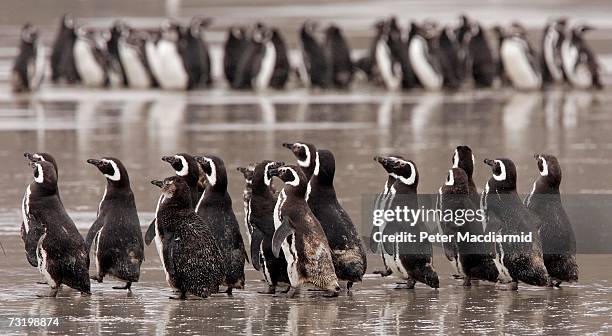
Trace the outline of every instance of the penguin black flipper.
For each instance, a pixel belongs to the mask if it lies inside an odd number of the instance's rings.
[[[38,265],[37,254],[36,252],[38,243],[41,237],[44,233],[44,228],[43,230],[42,224],[35,222],[34,216],[30,216],[29,220],[30,230],[25,234],[25,238],[24,240],[25,244],[26,256],[28,261],[32,266],[37,267]]]
[[[250,256],[251,263],[256,270],[261,271],[261,258],[260,256],[261,244],[265,236],[262,231],[258,230],[254,230],[251,236]]]
[[[155,225],[156,219],[154,218],[151,222],[145,234],[145,243],[147,246],[151,244],[151,243],[155,238],[156,234]]]
[[[295,232],[291,224],[289,219],[284,219],[282,225],[278,227],[274,233],[272,240],[272,251],[274,256],[278,258],[282,243],[284,242],[287,237]]]
[[[100,218],[99,216],[92,225],[87,234],[85,242],[86,250],[89,254],[90,249],[97,233],[101,230],[104,223]]]

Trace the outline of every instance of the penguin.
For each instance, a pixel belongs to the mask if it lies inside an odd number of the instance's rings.
[[[579,25],[571,28],[568,35],[564,40],[561,47],[561,52],[563,68],[565,74],[570,84],[574,87],[581,89],[587,89],[592,88],[599,89],[603,88],[600,76],[601,69],[595,54],[584,38],[585,33],[593,29],[592,27],[585,25]]]
[[[325,56],[325,52],[315,36],[315,31],[317,27],[317,23],[313,21],[306,21],[302,26],[300,30],[298,43],[301,54],[301,62],[298,69],[300,78],[306,87],[326,89],[330,84],[329,69],[329,65]]]
[[[329,150],[316,150],[313,157],[314,169],[313,174],[309,181],[305,198],[313,213],[320,223],[324,231],[331,249],[333,262],[338,280],[347,281],[347,289],[349,292],[354,282],[361,282],[367,268],[367,260],[363,245],[356,228],[350,217],[338,201],[333,184],[335,172],[335,158]]]
[[[548,154],[534,154],[540,175],[534,183],[532,191],[525,200],[525,206],[542,221],[539,233],[541,239],[544,256],[544,263],[551,278],[551,285],[559,287],[562,282],[577,282],[579,273],[576,258],[576,241],[573,228],[563,206],[559,189],[562,178],[562,171],[558,160],[555,156]]]
[[[279,195],[274,210],[274,222],[275,230],[272,241],[272,251],[277,258],[282,247],[287,263],[287,270],[291,286],[288,296],[293,297],[298,289],[305,284],[311,284],[327,292],[326,297],[335,297],[339,295],[340,288],[332,260],[332,253],[321,225],[310,209],[305,199],[308,179],[296,165],[290,165],[268,170],[268,178],[277,177],[284,182],[284,186]]]
[[[37,267],[46,280],[52,291],[42,296],[56,297],[59,288],[62,284],[79,291],[84,295],[90,295],[90,283],[88,274],[89,260],[83,238],[79,233],[74,223],[65,210],[58,196],[57,176],[54,165],[48,161],[37,160],[29,162],[34,171],[34,181],[29,185],[28,189],[31,193],[28,198],[27,211],[24,215],[24,223],[30,227],[29,235],[39,230],[40,237],[36,240],[28,239],[29,242],[36,244]]]
[[[227,38],[224,47],[224,55],[223,59],[224,67],[224,74],[227,82],[231,84],[235,82],[238,64],[243,53],[248,45],[248,40],[246,34],[246,29],[243,27],[230,27],[228,31]]]
[[[183,34],[185,42],[181,44],[180,51],[189,76],[189,89],[199,87],[205,88],[211,86],[213,82],[211,60],[208,45],[205,39],[204,32],[212,24],[212,19],[197,16],[192,18],[189,26]]]
[[[479,204],[480,200],[480,196],[473,178],[475,159],[474,155],[470,147],[465,145],[461,145],[456,147],[452,159],[452,168],[460,168],[466,173],[468,181],[468,186],[470,198],[476,203],[474,204]]]
[[[506,74],[501,54],[501,48],[503,44],[504,39],[507,37],[507,33],[503,27],[499,25],[495,25],[492,29],[496,42],[496,76],[498,80],[499,86],[506,86],[511,85],[510,81]]]
[[[446,255],[463,277],[463,286],[471,286],[471,280],[483,280],[493,282],[510,282],[511,279],[501,264],[497,262],[494,244],[483,242],[468,242],[463,240],[459,241],[459,234],[469,234],[473,236],[481,236],[485,234],[483,224],[484,214],[479,215],[479,202],[475,202],[471,194],[468,176],[462,168],[455,167],[450,169],[444,184],[439,190],[438,207],[442,212],[439,223],[443,234],[455,237],[451,243],[443,243]],[[449,212],[456,214],[460,212],[466,214],[464,217],[446,221],[444,214]],[[452,261],[448,253],[450,249],[454,253]],[[474,216],[467,216],[468,211]]]
[[[190,189],[191,195],[190,200],[192,200],[192,207],[194,210],[201,194],[201,188],[199,185],[201,174],[199,165],[194,157],[186,153],[179,153],[172,156],[164,156],[160,159],[170,164],[175,171],[176,175],[185,180]],[[155,219],[153,219],[148,228],[145,235],[145,243],[149,246],[155,237]],[[158,201],[160,204],[163,200],[163,193]]]
[[[542,35],[541,50],[541,65],[543,82],[548,84],[561,83],[564,81],[564,76],[563,63],[561,53],[562,45],[564,41],[567,22],[567,18],[563,17],[548,22],[545,27]]]
[[[145,38],[144,34],[134,29],[129,28],[125,28],[122,35],[118,41],[118,48],[119,58],[125,72],[127,85],[131,88],[144,89],[150,88],[154,86],[154,80],[151,72],[148,67],[146,56]]]
[[[204,298],[218,292],[226,273],[226,263],[213,231],[195,212],[192,206],[191,191],[186,181],[180,176],[173,176],[160,181],[150,181],[161,189],[162,196],[157,206],[155,226],[158,250],[168,285],[180,292],[178,299],[186,299],[188,293]]]
[[[475,22],[476,23],[472,23],[467,53],[468,55],[467,59],[468,68],[476,88],[485,88],[492,87],[496,78],[496,65],[492,50],[484,30],[480,24]]]
[[[324,48],[327,58],[327,63],[329,67],[331,81],[331,85],[338,89],[348,89],[353,79],[354,67],[351,58],[351,50],[340,28],[335,25],[330,25],[325,32],[325,37]]]
[[[388,43],[394,58],[399,62],[401,69],[401,87],[404,89],[411,89],[421,87],[423,86],[415,72],[410,60],[409,49],[410,43],[416,34],[411,25],[408,29],[408,33],[404,34],[399,26],[395,17],[391,17],[389,20],[389,38]],[[403,35],[407,35],[405,39]]]
[[[379,74],[385,87],[389,90],[396,90],[400,88],[402,84],[403,75],[402,62],[397,56],[397,52],[403,44],[401,40],[401,32],[396,32],[395,38],[400,37],[400,40],[391,38],[391,28],[389,23],[385,21],[380,21],[376,23],[376,32],[370,57],[371,61],[371,68],[367,71],[371,80],[375,75],[374,72]]]
[[[119,53],[119,40],[124,33],[127,28],[125,24],[121,21],[115,21],[110,29],[109,36],[107,40],[106,47],[108,54],[108,59],[109,69],[113,69],[114,72],[117,79],[116,87],[120,87],[128,85],[124,67],[122,65]]]
[[[269,170],[281,167],[285,163],[266,160],[246,167],[237,168],[245,176],[246,184],[243,196],[246,230],[250,246],[250,259],[255,269],[262,273],[268,286],[266,290],[257,292],[261,294],[275,294],[277,286],[281,284],[290,284],[287,272],[287,264],[283,252],[279,251],[279,257],[275,257],[272,251],[272,239],[274,232],[274,209],[277,197],[268,174]]]
[[[278,90],[284,89],[289,79],[290,71],[290,63],[288,55],[289,53],[286,43],[280,31],[276,28],[272,28],[272,33],[271,40],[274,46],[275,52],[276,57],[274,67],[274,71],[270,80],[269,85],[272,88]]]
[[[87,31],[83,28],[79,28],[77,31],[77,37],[74,44],[73,53],[76,68],[83,84],[92,87],[105,87],[108,83],[108,79],[105,67],[104,51],[99,46],[99,37],[96,31]]]
[[[20,230],[20,236],[24,244],[27,259],[31,266],[38,267],[38,263],[36,251],[38,242],[43,233],[43,227],[36,222],[29,220],[30,204],[37,199],[38,195],[32,195],[32,186],[28,185],[24,194],[24,197],[22,201],[22,222]],[[28,159],[30,163],[41,161],[46,161],[51,163],[55,171],[56,179],[59,175],[57,164],[53,156],[48,153],[40,152],[42,153],[24,153],[24,157]],[[56,193],[59,203],[61,203],[59,192]],[[66,227],[70,230],[70,225]]]
[[[97,217],[89,230],[86,239],[86,247],[88,254],[93,244],[96,258],[96,275],[90,278],[101,283],[106,275],[110,275],[126,283],[124,287],[112,287],[116,289],[126,289],[130,291],[133,282],[138,282],[140,275],[140,268],[144,258],[144,248],[141,230],[134,197],[130,184],[128,173],[121,161],[115,158],[106,157],[101,159],[88,159],[88,163],[94,166],[106,177],[107,185],[99,206]]]
[[[232,201],[227,189],[228,183],[227,174],[224,163],[220,158],[212,155],[194,157],[199,164],[207,180],[206,188],[196,205],[195,211],[212,230],[226,261],[226,274],[224,283],[227,287],[226,294],[231,295],[234,288],[243,290],[245,282],[244,266],[247,256],[238,222],[234,213],[232,206]]]
[[[517,290],[519,281],[536,286],[546,286],[549,282],[549,277],[544,263],[542,247],[538,231],[542,224],[538,217],[529,211],[518,196],[516,189],[517,175],[515,165],[510,159],[502,158],[493,160],[485,158],[484,163],[490,166],[492,170],[492,177],[488,180],[482,195],[481,206],[485,211],[485,218],[488,231],[491,219],[499,222],[494,227],[498,234],[509,235],[532,234],[532,242],[521,242],[503,241],[496,244],[496,250],[501,263],[505,268],[512,279],[512,289]]]
[[[11,85],[13,92],[19,93],[20,92],[35,91],[39,88],[44,76],[46,62],[45,57],[45,49],[39,38],[39,30],[29,23],[27,23],[22,27],[21,34],[21,40],[18,54],[13,64],[12,71]]]
[[[167,90],[184,90],[188,88],[189,80],[189,75],[185,66],[184,60],[179,52],[181,43],[184,43],[180,26],[177,23],[166,21],[162,24],[161,33],[161,37],[157,44],[157,56],[159,57],[158,64],[159,68],[155,72],[159,74],[158,80],[161,88]]]
[[[413,35],[410,41],[408,52],[409,52],[409,57],[412,68],[423,87],[428,90],[438,90],[442,88],[443,82],[443,77],[439,61],[434,57],[435,53],[430,42],[432,36],[429,35],[432,34],[422,27],[413,22],[411,25],[411,31]]]
[[[255,25],[250,33],[248,45],[241,56],[237,68],[236,77],[233,83],[231,83],[232,88],[242,90],[247,89],[266,90],[269,86],[274,71],[276,58],[276,50],[272,41],[272,31],[260,23]]]
[[[53,45],[50,59],[51,71],[51,79],[53,83],[56,83],[63,79],[69,84],[74,84],[79,83],[80,79],[75,63],[73,51],[74,44],[76,40],[76,32],[74,18],[69,14],[64,14],[61,19],[60,27]]]
[[[515,23],[506,37],[503,39],[500,52],[500,56],[503,63],[503,67],[507,76],[514,87],[521,90],[531,90],[540,89],[542,84],[542,78],[539,64],[535,52],[526,38],[526,33],[523,27]]]
[[[456,89],[461,85],[463,73],[461,70],[461,61],[459,57],[460,47],[454,33],[450,27],[443,27],[436,38],[437,48],[436,48],[444,80],[443,87],[450,89]]]

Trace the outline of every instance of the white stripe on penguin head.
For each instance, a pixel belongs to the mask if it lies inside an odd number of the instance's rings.
[[[204,157],[204,160],[206,160],[210,166],[211,170],[211,172],[210,174],[206,173],[206,176],[209,183],[213,186],[216,184],[216,180],[217,176],[216,166],[214,162],[211,158]]]
[[[395,159],[398,161],[404,162],[404,163],[409,165],[411,169],[411,174],[408,178],[398,175],[395,173],[390,173],[389,175],[395,178],[405,185],[412,185],[415,183],[416,179],[416,171],[415,167],[412,162],[407,161],[399,159]]]
[[[174,157],[180,160],[182,164],[182,166],[181,170],[177,170],[176,173],[179,176],[184,176],[188,175],[189,171],[189,169],[187,161],[183,156],[179,155],[175,155]]]
[[[449,174],[446,181],[445,185],[449,186],[453,186],[454,184],[454,176],[452,168],[450,171],[449,169]]]
[[[112,175],[106,174],[104,174],[104,176],[113,181],[118,181],[122,178],[121,177],[120,171],[117,165],[113,160],[103,159],[101,160],[104,162],[109,163],[112,167],[114,171]]]
[[[539,159],[542,160],[542,171],[540,171],[541,176],[548,176],[549,173],[548,169],[548,165],[546,160],[543,156],[539,156]]]
[[[284,167],[279,169],[282,171],[289,171],[293,174],[294,178],[292,181],[289,181],[285,182],[285,183],[294,187],[299,185],[300,181],[298,173],[292,168],[288,167]]]
[[[36,163],[36,166],[38,174],[37,174],[38,176],[34,178],[35,182],[38,183],[42,183],[44,180],[43,168],[42,167],[40,164]]]
[[[309,167],[310,163],[311,155],[309,147],[307,145],[299,143],[295,143],[295,145],[299,146],[304,148],[306,156],[304,160],[299,160],[298,158],[297,162],[300,167]]]
[[[41,161],[46,161],[44,157],[41,155],[37,153],[33,154],[33,156],[36,160],[37,159]]]
[[[313,174],[317,176],[319,175],[320,165],[319,155],[318,151],[316,152],[315,153],[315,165],[314,172]]]
[[[458,168],[459,160],[459,154],[457,148],[454,153],[453,160],[453,164],[452,168]]]
[[[266,186],[270,186],[271,184],[271,178],[269,178],[268,173],[269,167],[274,164],[275,164],[274,162],[270,162],[266,164],[264,168],[264,182]]]
[[[506,178],[507,177],[506,172],[506,168],[504,163],[500,160],[494,160],[496,163],[500,165],[500,169],[501,171],[499,175],[493,174],[494,179],[498,181],[504,181]]]

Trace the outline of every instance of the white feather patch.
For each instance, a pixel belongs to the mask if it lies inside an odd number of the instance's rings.
[[[44,180],[44,176],[42,167],[40,164],[36,164],[36,166],[38,174],[37,174],[38,176],[34,178],[34,181],[37,183],[42,183]]]
[[[187,161],[183,156],[179,155],[175,155],[174,157],[180,160],[182,164],[182,166],[181,170],[177,170],[176,173],[179,176],[184,176],[188,175],[189,171],[189,169]]]
[[[500,165],[500,168],[501,172],[497,175],[498,174],[493,174],[494,179],[498,181],[504,181],[506,178],[507,177],[505,164],[500,160],[495,160],[496,163]]]
[[[121,178],[121,174],[119,169],[117,165],[113,160],[103,159],[102,160],[103,162],[107,162],[108,163],[112,166],[113,170],[113,174],[112,175],[106,174],[104,174],[104,176],[113,181],[119,181]]]

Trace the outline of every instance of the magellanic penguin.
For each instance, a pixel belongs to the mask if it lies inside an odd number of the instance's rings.
[[[36,252],[38,268],[51,288],[51,292],[47,296],[55,297],[60,286],[64,284],[86,295],[90,295],[90,282],[88,273],[89,261],[84,241],[71,218],[67,214],[58,196],[58,191],[56,169],[51,162],[38,160],[29,163],[34,170],[34,181],[30,185],[28,189],[31,193],[28,199],[27,211],[24,215],[24,222],[31,227],[27,235],[34,234],[36,230],[40,230],[40,236],[38,240],[32,242],[28,237],[27,242],[36,243]]]
[[[45,49],[42,43],[40,42],[38,29],[34,27],[30,24],[26,22],[21,31],[21,40],[18,54],[13,65],[11,83],[13,92],[36,91],[42,82],[44,75],[46,61],[45,60]]]
[[[189,76],[182,57],[179,51],[180,45],[183,41],[181,30],[183,28],[178,24],[170,21],[166,21],[162,23],[161,32],[161,37],[157,44],[157,55],[158,59],[157,64],[158,68],[155,72],[160,75],[157,79],[161,88],[168,90],[183,90],[187,89],[189,82]]]
[[[179,299],[186,299],[188,293],[204,298],[211,294],[217,293],[226,273],[226,263],[218,244],[215,236],[207,225],[195,212],[192,206],[191,191],[185,180],[178,176],[167,177],[164,181],[152,181],[153,184],[161,188],[162,196],[157,206],[155,226],[158,251],[166,277],[167,284],[181,293]]]
[[[224,74],[225,78],[229,84],[232,84],[235,80],[239,61],[248,44],[246,28],[242,27],[230,27],[228,31],[227,38],[224,47],[224,54],[223,58],[224,70]]]
[[[498,86],[502,87],[511,85],[510,81],[508,77],[504,68],[504,65],[501,54],[501,50],[504,40],[508,35],[504,27],[496,25],[492,27],[492,31],[495,37],[496,45],[496,76],[498,80]]]
[[[502,41],[500,55],[505,73],[514,87],[521,90],[531,90],[540,89],[542,85],[542,77],[537,56],[534,50],[527,39],[525,28],[515,23]]]
[[[556,157],[549,154],[536,154],[535,157],[540,175],[534,183],[531,193],[525,200],[525,205],[535,214],[539,217],[542,222],[539,232],[542,243],[545,266],[552,280],[551,285],[559,287],[562,282],[578,282],[578,266],[576,260],[576,241],[573,229],[563,206],[559,189],[562,177],[561,167]]]
[[[311,88],[320,88],[324,89],[328,87],[330,83],[329,69],[329,65],[325,56],[325,52],[315,35],[317,23],[313,21],[306,21],[302,26],[299,33],[299,48],[301,52],[301,61],[298,68],[299,77],[305,86]]]
[[[53,45],[50,58],[51,72],[51,79],[53,83],[56,83],[63,79],[69,84],[79,83],[80,79],[74,60],[73,48],[76,40],[76,31],[74,19],[71,14],[64,14],[61,19],[60,27]]]
[[[121,21],[115,21],[110,29],[109,34],[106,45],[106,49],[108,53],[108,61],[109,67],[114,73],[114,77],[116,77],[117,81],[114,86],[118,87],[127,86],[127,81],[125,73],[125,70],[122,65],[119,53],[119,40],[122,36],[124,34],[124,30],[127,29],[126,25]]]
[[[186,153],[179,153],[172,156],[163,156],[161,160],[170,164],[175,171],[176,175],[185,180],[190,189],[191,194],[190,200],[192,200],[192,207],[194,210],[201,194],[201,188],[199,184],[201,176],[200,167],[194,157]],[[155,219],[153,219],[146,232],[145,237],[145,242],[148,246],[152,242],[155,237]],[[160,204],[163,200],[163,192],[158,201]]]
[[[330,25],[325,32],[325,41],[324,46],[330,73],[331,83],[335,88],[342,89],[347,89],[350,85],[353,79],[354,68],[351,56],[351,50],[340,28],[335,25]]]
[[[108,83],[108,76],[105,68],[106,64],[104,53],[105,51],[100,48],[98,32],[94,31],[88,31],[81,27],[77,31],[77,36],[73,49],[75,65],[83,84],[92,87],[105,87]]]
[[[561,83],[564,81],[564,77],[563,62],[561,53],[562,45],[564,41],[567,21],[567,18],[562,17],[548,22],[545,27],[542,35],[541,50],[541,58],[543,81],[548,84]]]
[[[376,32],[370,54],[370,64],[367,70],[368,76],[371,80],[376,80],[379,76],[387,90],[396,90],[401,88],[403,76],[403,68],[401,60],[398,57],[398,50],[405,44],[401,40],[401,31],[394,32],[395,39],[392,38],[391,26],[389,22],[383,20],[376,23]]]
[[[179,44],[179,53],[181,54],[189,79],[188,88],[191,89],[199,87],[205,88],[211,86],[213,81],[212,76],[211,61],[207,43],[205,39],[204,33],[207,27],[212,23],[212,19],[201,17],[194,17],[182,33],[182,43]]]
[[[296,155],[300,161],[300,166],[307,178],[310,176],[305,197],[308,204],[324,231],[331,249],[335,271],[339,280],[347,281],[347,290],[350,290],[354,282],[360,282],[367,268],[367,262],[364,248],[356,228],[348,214],[338,201],[333,184],[335,172],[335,160],[333,154],[327,150],[317,150],[313,144],[303,144],[312,152],[305,166],[300,156]],[[300,144],[294,144],[293,146],[300,147]]]
[[[291,68],[289,58],[288,56],[289,52],[285,41],[280,31],[276,28],[272,28],[272,35],[271,40],[274,45],[276,57],[274,71],[270,80],[269,87],[279,90],[285,88],[290,76]]]
[[[290,165],[268,171],[268,177],[276,176],[284,182],[284,187],[278,197],[274,210],[274,219],[275,231],[272,242],[272,249],[275,256],[279,256],[281,246],[287,262],[287,270],[291,286],[290,297],[294,296],[298,288],[305,284],[311,284],[328,292],[325,296],[335,297],[339,295],[340,288],[332,260],[332,253],[321,225],[310,209],[305,199],[307,187],[307,179],[298,166]]]
[[[409,289],[414,288],[417,281],[425,284],[433,288],[439,288],[439,279],[437,273],[433,267],[433,250],[431,242],[418,240],[414,242],[392,243],[387,241],[383,243],[385,262],[398,277],[407,281]],[[419,177],[415,162],[394,157],[376,157],[377,161],[383,165],[396,180],[391,188],[391,198],[388,203],[388,209],[404,208],[413,209],[419,209],[417,190]],[[428,230],[422,221],[418,220],[410,223],[397,221],[386,222],[383,231],[383,236],[406,233],[412,233],[418,237],[420,233]]]
[[[245,216],[246,231],[250,246],[250,259],[254,268],[262,273],[269,289],[258,292],[262,294],[274,294],[279,284],[289,284],[289,279],[287,273],[287,264],[282,250],[276,258],[272,252],[272,239],[274,232],[274,209],[277,197],[273,187],[271,179],[268,175],[269,170],[281,167],[285,163],[266,160],[246,167],[239,167],[238,170],[245,176],[246,184],[243,196]]]
[[[135,29],[124,26],[123,32],[118,41],[118,47],[119,57],[125,73],[127,85],[131,88],[142,89],[150,88],[154,86],[154,79],[147,60],[146,53],[146,34]]]
[[[481,236],[485,234],[485,230],[483,226],[484,214],[479,207],[479,203],[474,201],[470,190],[468,176],[462,168],[453,168],[449,170],[445,184],[439,190],[438,207],[443,214],[440,218],[441,233],[454,237],[452,242],[443,244],[445,253],[449,259],[449,248],[455,248],[453,258],[455,258],[453,266],[459,270],[464,279],[463,286],[471,286],[471,280],[484,280],[492,282],[510,282],[511,279],[501,264],[495,259],[495,245],[487,242],[472,242],[459,239],[459,235]],[[454,220],[446,220],[445,214],[450,212],[454,214],[462,213],[466,216],[452,218]]]
[[[29,213],[30,211],[30,204],[34,201],[35,203],[39,195],[32,195],[32,185],[27,186],[22,203],[22,222],[20,232],[21,238],[24,244],[27,259],[31,266],[38,267],[38,264],[36,252],[38,242],[43,233],[43,227],[37,222],[30,221]],[[46,161],[51,163],[55,170],[56,179],[58,179],[59,174],[56,161],[52,155],[48,153],[40,152],[42,153],[24,153],[24,156],[31,162]],[[55,192],[60,204],[61,203],[59,192]],[[67,229],[72,228],[68,224]]]
[[[468,72],[471,76],[474,82],[475,88],[483,88],[490,87],[493,85],[496,78],[496,73],[497,67],[489,41],[481,24],[474,22],[471,26],[470,36],[468,44],[467,64],[468,68]]]
[[[468,184],[470,199],[471,197],[477,205],[480,201],[480,196],[473,178],[475,159],[474,155],[470,147],[465,145],[461,145],[456,147],[452,160],[452,168],[460,168],[466,173],[468,180]]]
[[[97,273],[91,278],[101,283],[107,274],[127,283],[124,287],[112,287],[116,289],[131,289],[132,282],[138,282],[140,275],[140,268],[144,258],[144,245],[133,192],[132,192],[127,171],[123,164],[117,158],[90,159],[86,161],[95,166],[106,177],[107,185],[98,209],[98,214],[87,235],[86,242],[87,252],[94,245]]]
[[[196,157],[197,161],[200,165],[207,181],[206,188],[198,202],[195,209],[196,213],[201,217],[206,225],[211,228],[226,261],[226,274],[224,283],[227,287],[227,293],[231,295],[233,288],[240,289],[244,288],[245,281],[244,266],[247,256],[238,222],[234,213],[232,206],[232,201],[227,189],[228,185],[228,181],[227,174],[223,160],[218,157],[210,155]]]
[[[258,23],[250,30],[248,44],[238,62],[235,80],[231,84],[231,88],[243,90],[246,89],[266,90],[269,86],[274,70],[276,59],[276,50],[272,41],[272,31],[262,24]]]
[[[593,29],[592,27],[585,25],[579,25],[571,28],[567,36],[562,43],[561,52],[564,72],[568,80],[572,86],[582,89],[595,88],[600,90],[603,86],[600,76],[601,70],[595,54],[584,38],[585,33]]]
[[[463,79],[464,72],[462,68],[463,65],[459,57],[460,47],[453,30],[449,27],[443,27],[436,38],[438,56],[444,79],[444,87],[450,89],[456,89],[460,86]]]
[[[435,52],[431,49],[434,47],[431,42],[433,37],[430,30],[420,26],[413,22],[411,25],[411,31],[412,37],[408,48],[410,62],[413,70],[423,87],[428,90],[438,90],[442,88],[444,80],[441,67],[438,60],[435,56]]]
[[[512,289],[518,289],[518,282],[521,281],[528,284],[538,286],[546,286],[549,282],[549,277],[544,263],[542,247],[538,231],[542,224],[539,218],[524,205],[517,193],[516,188],[517,175],[515,165],[510,159],[501,158],[496,160],[484,159],[485,164],[491,166],[492,176],[487,183],[482,195],[481,207],[485,208],[485,218],[488,227],[492,218],[499,222],[499,227],[495,227],[496,234],[511,235],[531,234],[532,238],[531,242],[526,240],[517,242],[508,240],[497,243],[496,250],[499,259],[508,272],[512,280]]]

